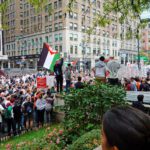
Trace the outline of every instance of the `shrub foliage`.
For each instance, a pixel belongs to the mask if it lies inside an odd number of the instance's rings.
[[[126,101],[124,101],[126,93],[122,87],[114,86],[112,86],[108,84],[97,83],[96,85],[86,85],[84,89],[76,90],[72,90],[70,94],[65,96],[64,95],[65,105],[63,109],[65,113],[64,123],[64,127],[67,132],[68,138],[68,142],[74,141],[75,140],[86,132],[96,128],[100,126],[102,119],[103,114],[109,109],[113,106],[118,105],[124,105]]]
[[[100,131],[99,129],[95,129],[91,131],[87,133],[86,133],[76,140],[69,148],[69,150],[92,150],[100,145]]]

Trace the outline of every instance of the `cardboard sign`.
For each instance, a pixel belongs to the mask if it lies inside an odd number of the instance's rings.
[[[46,77],[37,77],[37,88],[46,88],[47,86],[46,81]]]

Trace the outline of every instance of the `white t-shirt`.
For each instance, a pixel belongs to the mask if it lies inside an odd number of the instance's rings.
[[[106,70],[106,66],[104,62],[102,61],[98,61],[95,65],[95,70],[96,68],[95,72],[95,76],[98,77],[105,77]]]

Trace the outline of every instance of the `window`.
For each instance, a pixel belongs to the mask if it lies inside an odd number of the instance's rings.
[[[78,7],[78,6],[77,2],[74,2],[74,8],[77,9]]]
[[[94,44],[96,44],[96,38],[94,38],[93,41]]]
[[[42,37],[40,37],[40,44],[42,44]]]
[[[55,49],[57,52],[58,50],[58,46],[56,44]]]
[[[93,53],[95,56],[96,52],[96,48],[93,48]]]
[[[98,45],[100,45],[100,39],[98,39],[97,42]]]
[[[88,7],[86,11],[88,13],[90,13],[90,7]]]
[[[59,8],[62,7],[62,0],[59,0],[58,2]]]
[[[85,32],[85,26],[82,26],[82,32]]]
[[[59,29],[61,30],[63,26],[62,22],[60,22],[59,25]]]
[[[48,12],[48,5],[46,5],[45,8],[45,12]]]
[[[73,18],[73,12],[69,12],[69,18]]]
[[[47,37],[46,35],[45,40],[48,44],[48,36]]]
[[[57,11],[54,15],[54,20],[57,20],[58,16],[58,15]]]
[[[32,39],[32,46],[34,46],[34,39]]]
[[[73,54],[73,45],[71,45],[70,48],[70,53]]]
[[[38,17],[38,22],[40,22],[42,18],[40,14]],[[34,17],[34,22],[36,18],[37,17]]]
[[[49,43],[52,43],[52,35],[50,35],[49,38]]]
[[[73,23],[70,23],[70,29],[73,30]]]
[[[49,21],[52,21],[52,15],[49,16]]]
[[[48,22],[48,18],[50,17],[46,16],[45,17],[45,22]]]
[[[96,9],[93,9],[93,15],[96,15]]]
[[[85,9],[85,5],[82,5],[82,10],[84,13]]]
[[[55,34],[54,38],[55,36],[55,42],[57,42],[59,37],[58,38],[58,34]]]
[[[59,11],[59,17],[61,20],[62,16],[62,11]]]
[[[74,19],[78,19],[78,14],[76,13],[73,14],[74,18]]]
[[[83,15],[82,18],[82,25],[85,24],[85,15]]]
[[[74,26],[74,30],[78,30],[78,26],[75,22]]]
[[[60,45],[59,48],[59,52],[62,52],[62,45]]]
[[[49,25],[49,32],[52,32],[52,25]]]
[[[75,46],[75,54],[79,53],[78,52],[77,50],[79,49],[77,48],[79,47]]]
[[[87,20],[90,25],[90,17],[87,17]]]
[[[54,8],[57,9],[58,5],[57,1],[55,2],[54,3]]]
[[[49,32],[49,27],[47,26],[45,26],[45,31],[46,33]]]
[[[62,34],[60,32],[59,37],[59,41],[62,41]]]
[[[57,22],[54,26],[56,32],[58,30],[58,26]]]
[[[78,35],[76,34],[74,34],[74,41],[78,41]]]
[[[73,41],[73,35],[74,34],[70,33],[70,41]]]
[[[100,1],[97,1],[97,7],[100,8]]]

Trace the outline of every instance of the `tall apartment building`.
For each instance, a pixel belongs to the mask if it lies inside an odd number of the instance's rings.
[[[94,27],[93,32],[90,36],[85,31],[91,27],[92,27],[94,19],[97,14],[102,14],[103,12],[102,3],[103,5],[104,0],[97,0],[93,1],[92,5],[93,6],[89,7],[89,0],[77,0],[73,7],[73,12],[68,12],[68,0],[49,0],[42,12],[36,12],[34,8],[25,0],[12,0],[9,4],[8,9],[6,13],[7,23],[8,29],[4,31],[4,42],[5,52],[9,57],[10,63],[12,68],[20,67],[22,64],[25,67],[33,68],[37,66],[38,59],[44,42],[46,42],[54,48],[52,49],[58,50],[64,57],[66,61],[78,60],[79,65],[83,65],[83,62],[87,62],[92,66],[94,66],[95,61],[100,55],[104,55],[107,57],[113,57],[119,60],[123,63],[129,62],[134,62],[134,59],[137,54],[137,45],[135,40],[126,40],[122,41],[120,38],[121,34],[125,35],[126,31],[127,23],[120,25],[117,21],[118,16],[114,14],[110,14],[108,17],[112,20],[113,23],[105,28],[101,27]],[[131,24],[134,29],[136,21]]]

